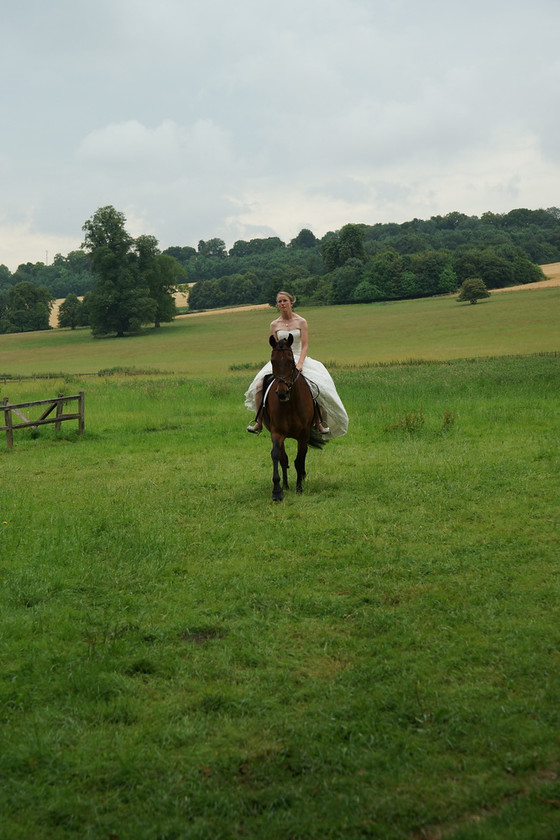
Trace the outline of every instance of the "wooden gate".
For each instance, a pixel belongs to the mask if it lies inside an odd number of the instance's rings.
[[[13,448],[13,431],[17,429],[30,428],[35,428],[39,426],[54,423],[56,431],[60,431],[61,423],[68,420],[78,420],[78,434],[83,434],[84,428],[84,392],[80,391],[78,395],[65,396],[60,392],[56,398],[15,404],[10,403],[8,397],[3,397],[1,409],[4,414],[4,425],[0,427],[0,432],[5,431],[8,449]],[[47,406],[37,419],[29,419],[21,410],[40,406]],[[78,401],[78,411],[73,413],[64,413],[64,406],[71,401]],[[14,422],[14,415],[18,417],[21,422]],[[54,417],[49,416],[55,411]]]

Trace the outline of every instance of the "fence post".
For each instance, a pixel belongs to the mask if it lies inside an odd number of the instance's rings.
[[[7,447],[12,450],[13,446],[13,437],[12,418],[12,414],[11,410],[8,406],[9,401],[8,397],[4,397],[2,403],[3,406],[6,430]]]
[[[60,417],[63,412],[63,403],[60,401],[64,394],[59,392],[58,395],[58,400],[56,410],[56,418]],[[57,419],[55,423],[55,431],[60,433],[61,427],[61,421]]]
[[[78,431],[79,435],[83,434],[85,426],[84,401],[84,391],[79,391],[79,408]]]

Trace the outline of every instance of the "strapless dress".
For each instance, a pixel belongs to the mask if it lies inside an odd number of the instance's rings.
[[[338,437],[346,434],[348,427],[348,415],[338,394],[333,380],[327,369],[321,362],[311,358],[307,355],[304,360],[302,372],[309,383],[313,394],[320,407],[323,422],[329,426],[330,432],[322,437],[326,439]],[[262,388],[264,375],[272,373],[272,364],[268,362],[257,374],[245,394],[245,406],[255,414],[256,410],[256,395]],[[277,339],[287,338],[290,333],[293,337],[292,350],[296,363],[301,353],[301,332],[298,328],[290,331],[280,330],[276,333]]]

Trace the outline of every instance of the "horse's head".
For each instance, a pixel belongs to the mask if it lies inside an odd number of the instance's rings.
[[[278,341],[272,334],[270,337],[269,342],[272,348],[271,361],[273,374],[276,382],[276,393],[280,401],[285,401],[289,400],[291,390],[299,375],[299,372],[296,367],[291,347],[293,343],[293,335],[289,334],[287,338],[283,338]]]

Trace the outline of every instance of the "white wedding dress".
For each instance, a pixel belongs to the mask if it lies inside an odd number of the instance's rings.
[[[328,439],[345,435],[348,428],[348,416],[336,389],[334,382],[327,369],[321,362],[306,356],[304,361],[302,373],[309,382],[313,395],[320,407],[323,421],[331,431],[321,437]],[[264,376],[272,373],[272,366],[270,360],[256,375],[245,394],[245,406],[255,414],[256,410],[256,394],[262,390]],[[299,329],[289,331],[278,330],[276,334],[278,340],[285,338],[291,333],[293,337],[292,352],[297,363],[301,352],[301,333]]]

